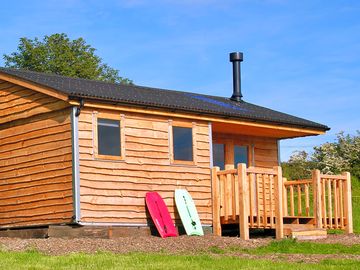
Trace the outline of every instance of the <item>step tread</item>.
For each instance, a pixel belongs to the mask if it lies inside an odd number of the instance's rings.
[[[301,230],[299,231],[294,231],[290,234],[295,235],[327,235],[327,231],[325,230]]]
[[[308,229],[306,230],[312,229],[316,229],[316,227],[312,224],[284,224],[283,227],[287,229],[295,230],[300,229]]]

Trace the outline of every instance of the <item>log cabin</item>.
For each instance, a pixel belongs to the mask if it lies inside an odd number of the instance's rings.
[[[194,198],[204,230],[221,236],[221,226],[230,223],[239,223],[241,237],[247,240],[249,228],[273,228],[282,237],[286,215],[291,223],[305,223],[295,215],[301,216],[301,210],[287,209],[286,191],[279,166],[279,141],[283,139],[323,134],[328,130],[327,126],[249,103],[242,99],[240,71],[241,53],[231,53],[234,87],[231,98],[113,83],[82,79],[18,69],[0,68],[0,230],[35,228],[57,228],[61,225],[65,227],[122,228],[134,233],[131,229],[147,229],[151,224],[145,205],[145,192],[156,191],[163,197],[176,224],[181,225],[174,204],[174,189],[186,188]],[[348,202],[344,194],[342,204],[336,203],[343,210],[339,218],[324,214],[314,217],[321,209],[309,212],[309,201],[304,208],[311,224],[323,228],[324,222],[337,224],[339,228],[349,227],[350,217],[344,212]],[[292,191],[302,184],[308,186],[312,181],[290,185]],[[344,184],[342,190],[350,188]],[[340,176],[345,181],[348,176]]]

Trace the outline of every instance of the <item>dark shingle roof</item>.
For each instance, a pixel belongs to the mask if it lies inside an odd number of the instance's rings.
[[[213,115],[249,121],[256,121],[268,123],[273,123],[292,126],[322,130],[329,130],[327,126],[297,117],[245,102],[238,103],[227,98],[177,91],[168,90],[132,85],[117,84],[91,80],[67,77],[53,74],[42,73],[25,70],[21,70],[5,68],[0,68],[1,72],[45,86],[52,88],[67,95],[71,98],[86,98],[132,105],[141,105],[151,107]]]

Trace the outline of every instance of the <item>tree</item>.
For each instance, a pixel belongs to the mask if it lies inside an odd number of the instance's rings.
[[[349,171],[351,175],[360,178],[360,133],[358,130],[356,135],[353,136],[349,135],[345,135],[343,131],[337,134],[337,140],[334,142],[328,142],[314,148],[314,152],[310,155],[304,151],[295,151],[290,158],[288,162],[283,162],[282,164],[284,176],[290,179],[301,179],[308,178],[311,174],[311,170],[318,169],[323,173],[328,174],[338,174],[345,171]]]
[[[132,84],[131,80],[119,76],[119,71],[108,66],[107,64],[103,63],[101,58],[95,54],[96,49],[87,44],[83,38],[79,38],[71,41],[65,33],[60,34],[54,34],[49,36],[45,36],[41,42],[38,38],[31,39],[25,38],[21,38],[18,46],[18,50],[8,55],[4,54],[5,66],[13,68],[20,68],[29,70],[62,75],[72,77],[98,80],[116,83]]]
[[[311,171],[314,167],[314,163],[310,161],[308,153],[305,151],[294,151],[290,157],[288,162],[283,162],[282,165],[284,178],[285,177],[289,179],[305,179],[311,177]]]
[[[352,175],[360,177],[360,133],[358,130],[356,135],[353,136],[349,135],[344,135],[344,132],[340,132],[337,136],[337,141],[330,143],[325,143],[317,147],[314,147],[314,152],[312,156],[312,160],[316,163],[318,168],[324,173],[332,173],[336,174],[345,171],[350,171]]]

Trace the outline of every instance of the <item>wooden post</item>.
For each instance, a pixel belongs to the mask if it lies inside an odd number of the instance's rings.
[[[306,216],[309,216],[310,214],[310,209],[309,194],[309,185],[307,184],[304,185],[305,195],[305,210]]]
[[[244,240],[248,240],[249,238],[249,231],[248,216],[248,212],[246,208],[246,183],[247,177],[246,168],[246,164],[240,163],[242,164],[238,164],[237,169],[239,188],[239,222],[240,238]]]
[[[291,216],[295,216],[294,203],[294,193],[293,188],[294,190],[293,186],[294,187],[292,183],[290,186],[290,214]]]
[[[287,189],[285,185],[284,184],[287,180],[286,178],[283,178],[283,216],[284,215],[288,216],[288,200]]]
[[[282,170],[280,166],[273,167],[276,172],[275,194],[275,207],[276,227],[276,239],[281,239],[284,237],[283,220],[283,183]]]
[[[219,167],[214,167],[213,166],[211,175],[212,177],[212,192],[213,218],[213,231],[214,235],[219,236],[221,236],[220,212],[220,199],[219,188],[220,182],[218,178],[217,173],[220,169]]]
[[[352,201],[351,182],[351,177],[349,172],[344,172],[342,175],[346,176],[346,180],[344,190],[344,204],[345,216],[347,221],[346,226],[346,233],[351,234],[349,233],[353,233],[353,228],[352,209]]]
[[[321,186],[320,171],[318,170],[313,170],[312,173],[313,188],[314,204],[314,210],[315,222],[316,228],[322,228],[322,218],[321,211],[322,213],[321,200]]]
[[[227,173],[225,176],[225,184],[224,188],[225,198],[224,205],[223,205],[225,209],[224,210],[224,220],[227,222],[229,218],[230,214],[232,217],[233,207],[234,209],[235,205],[233,205],[233,190],[232,175],[231,173]],[[232,164],[226,164],[225,166],[225,170],[229,170],[234,169],[234,165]]]

